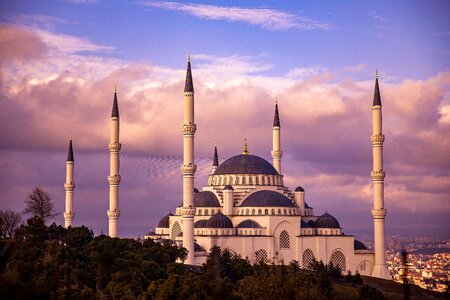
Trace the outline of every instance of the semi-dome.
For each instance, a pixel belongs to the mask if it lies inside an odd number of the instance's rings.
[[[355,240],[354,241],[354,249],[357,250],[367,250],[367,248],[361,241]]]
[[[295,192],[304,192],[304,191],[303,187],[299,186],[295,189]]]
[[[157,227],[160,228],[169,228],[169,223],[170,225],[169,220],[171,215],[172,216],[174,215],[170,213],[169,214],[163,217],[159,222]]]
[[[310,220],[307,222],[307,225],[311,228],[315,228],[316,227],[315,222],[316,221]]]
[[[310,227],[306,222],[302,220],[301,223],[301,228],[310,228]]]
[[[214,215],[208,220],[206,224],[206,228],[233,228],[233,226],[232,221],[228,217],[224,215],[220,212],[218,212],[218,213]]]
[[[195,207],[220,207],[220,205],[219,201],[217,197],[213,192],[209,191],[204,191],[194,194],[194,203]]]
[[[205,252],[205,251],[198,243],[194,243],[194,252]]]
[[[262,228],[262,227],[259,223],[255,221],[250,219],[247,219],[241,222],[237,225],[237,228]]]
[[[263,191],[258,191],[250,195],[245,199],[241,205],[241,207],[246,206],[260,206],[291,207],[295,207],[295,204],[288,198],[282,194],[274,191],[262,190]]]
[[[230,185],[225,185],[224,188],[224,190],[234,190],[232,186]]]
[[[258,156],[247,154],[242,154],[231,157],[218,166],[213,175],[236,174],[256,174],[275,175],[279,175],[275,168],[266,160]]]
[[[206,226],[206,224],[208,220],[204,219],[200,220],[199,220],[194,223],[194,228],[205,228]]]
[[[317,229],[318,228],[340,228],[340,225],[337,219],[331,215],[327,213],[325,213],[317,219],[315,223]]]

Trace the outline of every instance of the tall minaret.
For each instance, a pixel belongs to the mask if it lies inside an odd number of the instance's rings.
[[[70,139],[69,146],[68,154],[66,164],[66,181],[64,187],[66,191],[65,204],[65,213],[64,211],[65,228],[72,226],[72,222],[75,216],[73,209],[73,193],[75,188],[74,177],[74,157],[73,152],[72,139]]]
[[[281,176],[281,162],[282,152],[281,148],[280,127],[280,121],[278,109],[278,104],[276,100],[273,127],[273,148],[271,152],[273,160],[273,166]]]
[[[219,166],[218,155],[217,149],[217,145],[215,143],[214,148],[213,160],[212,169],[212,173],[210,174],[214,174],[214,173],[218,167]]]
[[[119,185],[121,180],[121,176],[119,174],[120,162],[119,157],[121,148],[121,144],[119,141],[119,137],[120,125],[118,104],[117,95],[117,90],[115,90],[111,117],[111,137],[109,146],[110,152],[110,176],[108,176],[108,180],[110,188],[109,203],[109,209],[107,213],[109,220],[109,237],[118,237],[118,221],[120,216],[119,203]]]
[[[383,169],[383,144],[385,137],[382,132],[382,108],[378,80],[378,71],[376,75],[374,95],[372,110],[373,122],[373,133],[371,137],[371,141],[373,148],[373,170],[371,174],[373,182],[374,202],[374,208],[372,209],[372,213],[374,220],[374,233],[375,255],[375,263],[372,275],[374,277],[389,279],[389,274],[386,267],[385,254],[385,237],[385,222],[386,210],[384,207],[384,183],[385,173]]]
[[[183,224],[183,247],[187,249],[188,253],[186,261],[187,264],[194,264],[194,217],[195,213],[194,198],[194,175],[196,171],[196,166],[194,163],[194,138],[196,130],[196,125],[194,122],[194,91],[191,71],[190,56],[188,59],[184,95],[184,108],[183,141],[183,162],[181,169],[183,176],[183,206],[182,210]]]

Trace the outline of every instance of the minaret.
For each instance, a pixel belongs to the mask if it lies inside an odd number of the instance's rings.
[[[385,173],[383,169],[383,144],[385,137],[382,132],[382,108],[378,80],[378,71],[376,75],[374,95],[372,110],[373,124],[373,133],[371,137],[371,141],[373,149],[373,170],[371,173],[373,183],[374,203],[374,207],[372,211],[374,222],[375,265],[372,274],[373,277],[388,279],[390,277],[386,267],[384,238],[386,209],[384,207],[384,183]]]
[[[195,213],[194,200],[194,175],[196,171],[196,166],[194,163],[194,138],[196,130],[196,125],[194,122],[194,91],[191,71],[190,56],[188,59],[184,95],[184,108],[183,141],[183,163],[181,167],[181,171],[183,175],[183,207],[181,211],[183,219],[183,247],[188,250],[186,264],[194,264],[194,217]]]
[[[210,174],[214,174],[214,173],[218,167],[219,166],[218,155],[217,149],[217,145],[215,143],[214,148],[213,160],[212,169],[212,173]]]
[[[119,174],[120,162],[119,157],[121,148],[121,144],[119,140],[120,122],[117,95],[117,90],[115,90],[114,95],[112,111],[111,118],[111,137],[109,146],[110,152],[110,175],[108,176],[108,180],[110,188],[109,203],[109,209],[107,213],[109,220],[109,237],[118,237],[118,221],[120,216],[119,203],[119,185],[121,180],[121,176]]]
[[[72,139],[70,139],[69,146],[68,154],[66,164],[66,181],[64,185],[66,191],[65,204],[65,213],[64,211],[65,228],[72,226],[72,222],[75,216],[73,212],[73,193],[75,188],[74,177],[74,157],[73,152]]]
[[[280,127],[280,121],[278,109],[278,104],[276,100],[273,127],[273,148],[271,152],[273,160],[273,166],[281,176],[281,161],[282,153],[281,148]]]

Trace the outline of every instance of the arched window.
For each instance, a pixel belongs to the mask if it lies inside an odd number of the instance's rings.
[[[338,250],[334,252],[333,253],[331,256],[330,263],[334,266],[339,268],[341,272],[344,272],[346,269],[346,260],[344,254],[340,251]]]
[[[287,209],[284,209],[284,214],[287,215]]]
[[[253,178],[251,175],[249,178],[249,185],[253,185]]]
[[[265,185],[265,177],[260,178],[262,179],[262,185]]]
[[[311,269],[312,265],[312,264],[315,259],[314,255],[311,249],[306,249],[303,253],[302,258],[303,268],[307,269]]]
[[[262,210],[260,209],[258,209],[258,215],[261,215],[262,214]]]
[[[249,209],[246,209],[246,215],[249,215],[250,214]]]
[[[242,178],[242,184],[245,185],[246,183],[246,178],[244,175]]]
[[[267,252],[265,250],[261,249],[260,249],[255,252],[255,257],[257,262],[263,262],[267,261],[268,257]]]
[[[284,230],[280,233],[279,244],[279,248],[282,249],[286,249],[290,248],[290,240],[289,233],[285,230]]]
[[[174,240],[175,240],[175,239],[181,231],[181,228],[178,222],[175,222],[172,227],[171,235],[171,239]]]
[[[278,209],[278,214],[281,215],[282,214],[281,209]]]
[[[256,186],[257,185],[259,185],[259,178],[257,175],[255,178],[256,183],[255,181]]]
[[[214,215],[215,213],[215,209],[212,209],[211,211],[211,215]]]
[[[268,215],[269,214],[269,210],[267,209],[265,209],[265,215]]]
[[[202,209],[199,209],[198,211],[198,215],[202,215]]]
[[[205,209],[205,215],[208,215],[209,213],[208,209]]]
[[[252,215],[255,215],[255,209],[252,209]]]
[[[271,212],[272,215],[275,215],[275,209],[272,209]]]

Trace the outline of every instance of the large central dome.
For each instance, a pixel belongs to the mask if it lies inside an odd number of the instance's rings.
[[[246,154],[242,154],[231,157],[218,166],[216,170],[213,175],[238,174],[256,174],[275,175],[279,175],[275,168],[268,162],[264,159],[260,157],[254,155]]]

